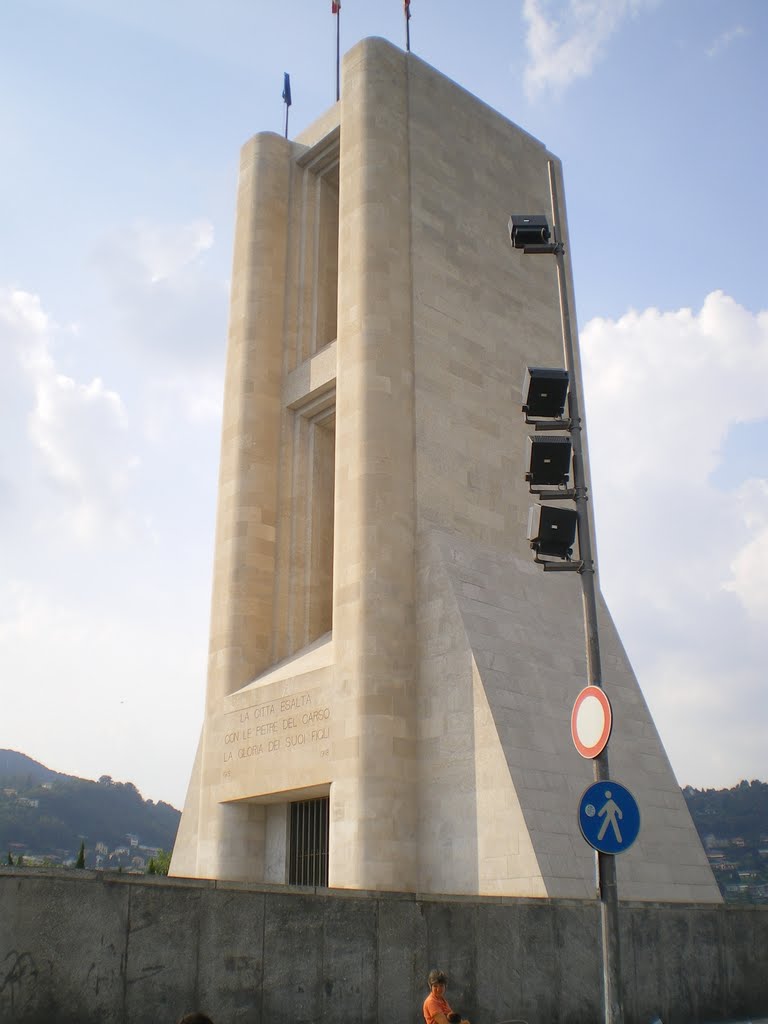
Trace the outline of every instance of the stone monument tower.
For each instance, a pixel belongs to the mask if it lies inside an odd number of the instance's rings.
[[[594,856],[579,832],[576,805],[593,775],[570,741],[570,709],[586,678],[580,583],[573,573],[544,574],[533,561],[525,533],[530,496],[524,476],[527,437],[520,392],[526,366],[562,366],[561,330],[555,267],[548,258],[521,259],[510,248],[506,221],[511,210],[549,211],[546,147],[417,58],[379,39],[366,39],[343,59],[342,100],[293,141],[265,132],[246,143],[241,157],[225,391],[206,712],[172,863],[172,875],[371,890],[593,898]],[[606,608],[601,604],[604,683],[614,708],[611,775],[632,789],[641,810],[641,836],[618,860],[620,894],[625,899],[719,901],[719,893],[654,725]]]

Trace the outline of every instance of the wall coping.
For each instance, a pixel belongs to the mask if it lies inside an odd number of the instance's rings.
[[[561,899],[541,897],[483,896],[459,894],[443,894],[294,886],[264,883],[250,883],[221,880],[132,874],[113,871],[97,871],[92,869],[52,868],[25,866],[18,868],[3,864],[0,868],[0,877],[71,882],[91,881],[114,885],[166,887],[172,889],[191,889],[285,896],[314,897],[336,900],[353,900],[393,902],[463,904],[474,905],[531,906],[545,908],[552,906],[597,909],[600,905],[598,899]],[[753,904],[699,903],[652,901],[620,901],[621,908],[631,910],[653,909],[672,911],[682,909],[697,911],[768,913],[768,905]]]

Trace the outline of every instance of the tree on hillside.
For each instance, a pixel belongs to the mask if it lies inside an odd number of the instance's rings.
[[[147,869],[147,873],[151,874],[168,875],[169,871],[171,857],[171,853],[160,849],[155,857],[151,857]]]
[[[744,780],[730,789],[716,790],[712,789],[698,790],[690,786],[684,787],[683,793],[697,829],[702,836],[714,831],[720,837],[730,838],[740,836],[746,840],[757,841],[760,835],[768,831],[768,785],[758,780]]]
[[[77,869],[85,869],[85,853],[84,840],[81,840],[80,848],[76,862],[75,867]]]
[[[5,795],[0,784],[0,848],[10,849],[10,843],[18,843],[18,847],[75,859],[79,845],[72,842],[73,837],[88,836],[93,842],[100,841],[113,848],[124,844],[126,833],[137,835],[145,845],[157,848],[170,849],[175,839],[180,813],[167,803],[144,801],[133,784],[96,782],[58,775],[45,787],[36,784],[33,788],[23,791],[16,785],[20,795],[35,801],[34,805],[19,803],[15,795]]]
[[[9,866],[13,866],[14,863],[12,855],[8,850],[7,859],[8,857],[7,862]]]

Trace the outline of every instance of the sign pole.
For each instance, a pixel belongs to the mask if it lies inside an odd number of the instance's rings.
[[[575,353],[572,333],[566,267],[560,228],[561,221],[555,163],[550,159],[548,166],[565,363],[571,382],[569,393],[575,498],[580,559],[583,564],[580,571],[585,629],[588,684],[602,688],[602,676],[595,585],[595,570],[592,547],[592,535],[587,498],[586,474],[583,454],[580,406],[575,372]],[[618,897],[615,856],[596,851],[598,892],[600,908],[603,979],[604,1019],[607,1024],[624,1024],[621,990]],[[609,780],[608,750],[604,749],[594,760],[595,782]]]

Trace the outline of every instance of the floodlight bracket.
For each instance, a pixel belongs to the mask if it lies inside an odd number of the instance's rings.
[[[564,255],[565,247],[563,242],[556,242],[552,243],[530,244],[522,247],[523,254]]]
[[[537,555],[534,560],[536,563],[542,565],[545,572],[582,572],[583,568],[583,562],[579,560],[575,561],[553,561],[540,558]]]
[[[566,431],[570,432],[573,428],[573,420],[569,418],[565,419],[552,420],[532,419],[526,413],[524,422],[528,425],[533,425],[536,431]]]
[[[529,486],[529,492],[533,495],[545,501],[556,500],[575,500],[577,496],[576,489],[548,490],[544,490]]]

